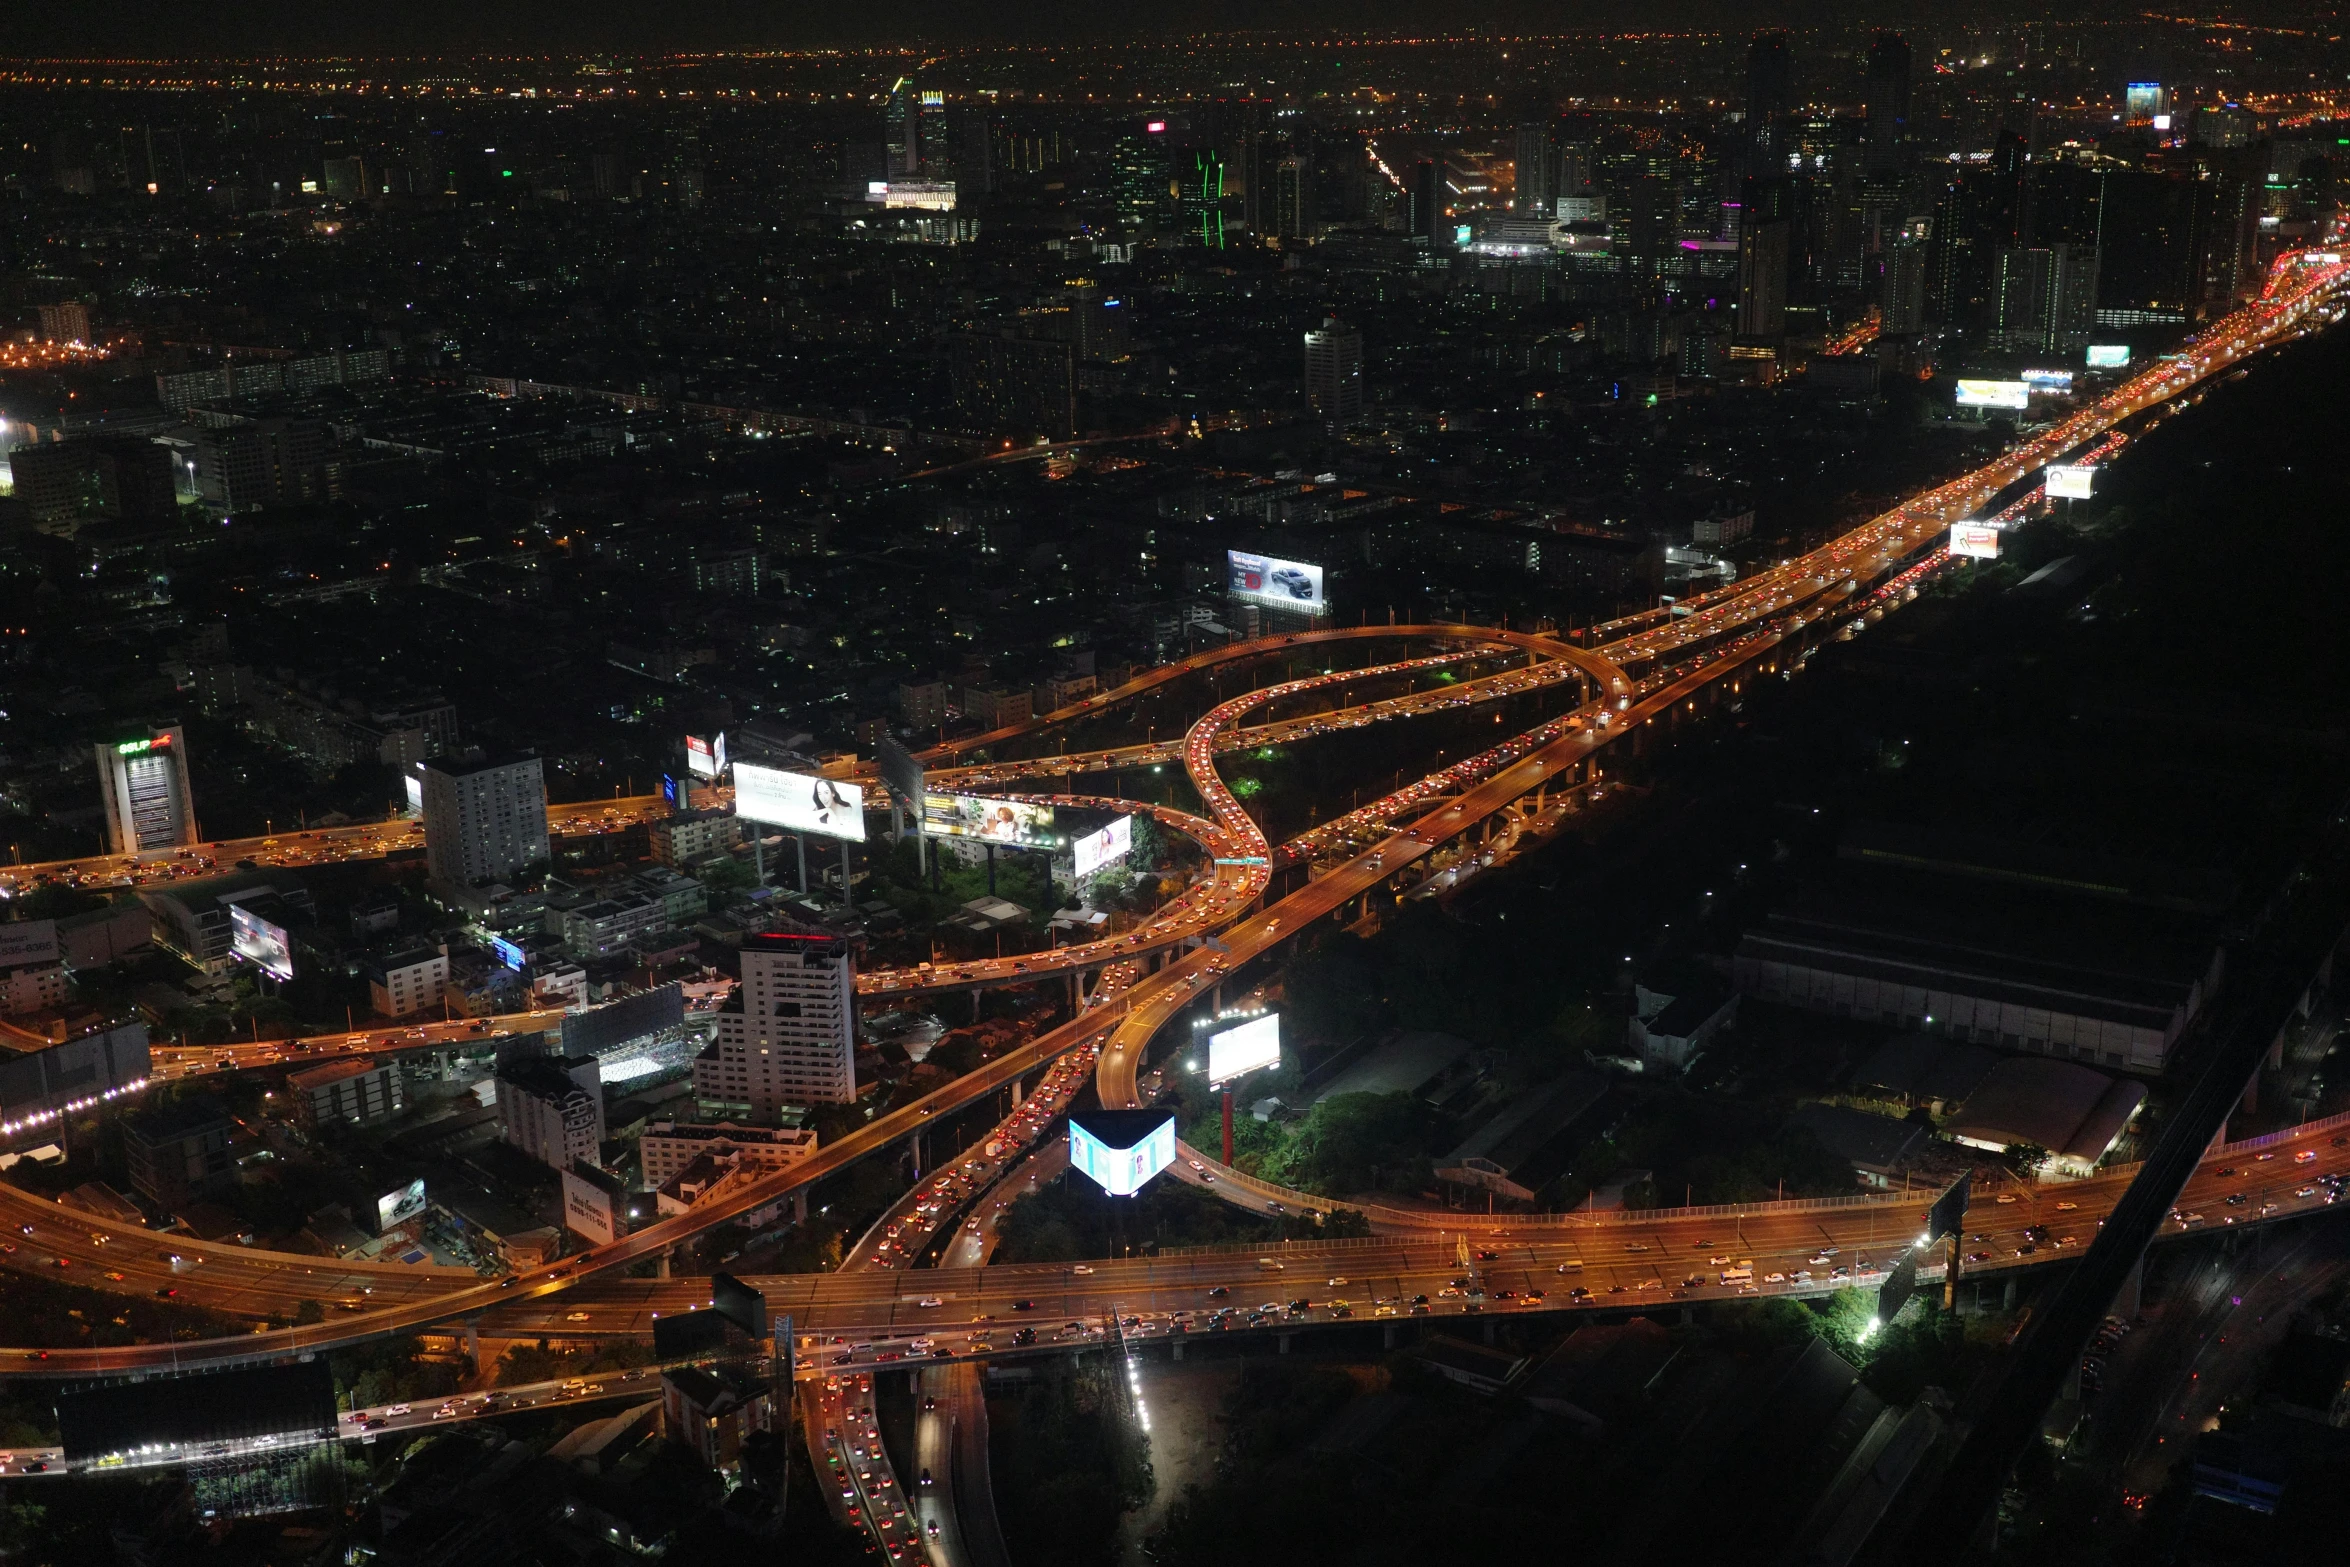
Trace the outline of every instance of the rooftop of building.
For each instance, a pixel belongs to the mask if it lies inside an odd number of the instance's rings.
[[[372,1056],[355,1056],[310,1067],[288,1074],[286,1082],[289,1089],[299,1093],[305,1093],[342,1081],[366,1075],[377,1069],[378,1062]]]
[[[1955,1138],[2005,1147],[2028,1143],[2078,1163],[2093,1163],[2104,1154],[2146,1101],[2148,1091],[2138,1082],[2111,1078],[2086,1066],[2048,1058],[2024,1056],[2002,1059],[1944,1130]]]

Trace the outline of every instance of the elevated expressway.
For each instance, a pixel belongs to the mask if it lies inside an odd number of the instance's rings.
[[[568,1315],[574,1298],[669,1288],[690,1299],[696,1284],[617,1281],[613,1276],[710,1228],[766,1206],[916,1132],[932,1117],[968,1106],[1079,1046],[1101,1046],[1098,1082],[1104,1104],[1135,1103],[1135,1079],[1152,1036],[1224,973],[1360,899],[1442,845],[1473,831],[1622,735],[1694,707],[1700,693],[1791,650],[1796,636],[1854,604],[1958,520],[2056,458],[2261,350],[2307,329],[2314,313],[2331,309],[2345,270],[2340,261],[2281,263],[2265,298],[2203,333],[2179,358],[2161,363],[1973,474],[1934,489],[1812,552],[1696,602],[1689,614],[1630,633],[1599,651],[1638,680],[1588,721],[1515,759],[1280,901],[1225,926],[1212,945],[1175,954],[1120,995],[928,1096],[850,1133],[794,1168],[742,1186],[555,1267],[317,1324],[232,1339],[50,1352],[43,1373],[109,1374],[307,1352],[461,1319],[527,1322]],[[1572,1258],[1622,1271],[1628,1259],[1656,1257],[1654,1289],[1703,1288],[1666,1282],[1681,1259],[1719,1243],[1757,1261],[1789,1259],[1816,1241],[1850,1250],[1894,1243],[1903,1224],[1893,1199],[1826,1208],[1762,1204],[1742,1215],[1641,1215],[1649,1240],[1598,1223],[1591,1233],[1623,1247],[1622,1257]],[[967,1309],[1035,1297],[1042,1312],[1126,1310],[1211,1280],[1241,1290],[1253,1264],[1193,1258],[1106,1263],[1046,1294],[1047,1270],[924,1270],[910,1292],[954,1290]],[[1270,862],[1270,845],[1215,772],[1214,757],[1243,715],[1336,674],[1264,688],[1216,705],[1185,737],[1183,761],[1234,860]],[[802,1311],[808,1321],[899,1319],[909,1275],[834,1274],[774,1280],[777,1309]],[[1571,1260],[1543,1248],[1586,1245],[1558,1220],[1504,1224],[1478,1218],[1478,1229],[1525,1237],[1529,1269]],[[1375,1241],[1396,1280],[1423,1278],[1421,1240]],[[2087,1225],[2118,1193],[2111,1175],[2066,1191]],[[1233,899],[1243,907],[1270,883],[1270,863],[1232,865]],[[1269,639],[1171,665],[1158,679],[1289,644]],[[1371,627],[1299,635],[1296,641],[1405,634],[1405,628]],[[1506,642],[1512,634],[1449,626],[1411,632]],[[1401,1212],[1424,1232],[1459,1220]],[[2338,1169],[2344,1155],[2328,1146],[2310,1167]],[[966,751],[1037,724],[949,747]]]

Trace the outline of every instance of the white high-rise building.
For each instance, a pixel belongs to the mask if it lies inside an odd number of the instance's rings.
[[[1333,317],[1325,319],[1320,328],[1304,334],[1305,386],[1309,408],[1333,429],[1359,424],[1364,412],[1363,348],[1361,335]]]
[[[835,937],[772,933],[746,936],[741,947],[742,980],[734,998],[717,1015],[716,1038],[694,1062],[694,1088],[706,1117],[768,1118],[788,1106],[855,1101],[853,960],[847,943]]]
[[[95,758],[101,780],[110,853],[132,855],[192,845],[198,841],[183,733],[177,725],[153,728],[143,736],[95,746]]]
[[[454,890],[510,877],[526,866],[549,859],[546,799],[541,761],[535,757],[488,759],[438,757],[422,763],[422,814],[430,879],[437,885]]]

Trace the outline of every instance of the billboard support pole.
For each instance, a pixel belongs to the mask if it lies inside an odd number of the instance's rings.
[[[805,846],[805,838],[803,834],[794,833],[797,858],[799,890],[802,895],[806,894],[808,889]]]
[[[853,904],[853,888],[851,874],[851,861],[849,841],[844,837],[840,842],[842,885],[842,904],[845,910]]]
[[[1221,1095],[1222,1141],[1222,1161],[1228,1168],[1232,1166],[1234,1155],[1233,1094],[1227,1088]]]
[[[988,894],[992,899],[997,893],[996,875],[996,849],[992,843],[985,846]]]

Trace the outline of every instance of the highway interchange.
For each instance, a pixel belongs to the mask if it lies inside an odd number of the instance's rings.
[[[1976,472],[1932,489],[1812,552],[1674,607],[1632,618],[1596,649],[1533,633],[1460,626],[1334,628],[1211,649],[1051,715],[925,753],[943,787],[976,787],[1179,759],[1208,816],[1090,795],[1066,803],[1151,812],[1225,862],[1139,932],[1018,959],[860,975],[865,994],[909,994],[1116,967],[1116,978],[1068,1022],[844,1137],[788,1171],[731,1186],[691,1210],[546,1269],[485,1281],[459,1271],[345,1264],[142,1235],[95,1238],[107,1225],[0,1187],[18,1250],[0,1264],[54,1268],[81,1281],[150,1294],[201,1274],[207,1305],[279,1314],[290,1294],[335,1302],[326,1322],[232,1338],[94,1349],[0,1351],[0,1372],[55,1377],[183,1367],[297,1353],[460,1321],[503,1336],[646,1335],[655,1316],[702,1305],[706,1280],[623,1278],[625,1269],[837,1171],[1058,1062],[1090,1063],[1104,1105],[1138,1104],[1148,1054],[1161,1031],[1231,973],[1334,915],[1340,919],[1550,791],[1571,787],[1599,751],[1648,724],[1689,716],[1715,688],[1783,670],[1821,631],[1876,612],[1940,537],[2055,461],[2337,312],[2345,265],[2331,258],[2281,262],[2264,298]],[[1626,1215],[1487,1217],[1401,1208],[1369,1211],[1375,1238],[1078,1265],[902,1267],[921,1227],[957,1223],[1051,1118],[1048,1099],[1001,1154],[928,1176],[857,1260],[891,1265],[749,1279],[798,1324],[808,1373],[835,1379],[824,1406],[835,1429],[871,1391],[865,1373],[901,1362],[982,1358],[1130,1337],[1159,1338],[1528,1311],[1602,1310],[1869,1285],[1915,1241],[1920,1199],[1909,1196]],[[1222,782],[1215,759],[1233,748],[1504,697],[1570,678],[1582,682],[1583,705],[1532,732],[1277,847]],[[1436,642],[1438,652],[1367,670],[1330,670],[1219,701],[1176,742],[958,766],[958,759],[1102,713],[1190,673],[1332,641]],[[2336,1177],[2350,1178],[2350,1129],[2326,1123],[2266,1146],[2215,1149],[2191,1182],[2165,1235],[2285,1218],[2331,1204]],[[1982,1191],[1965,1230],[1963,1273],[1997,1275],[2084,1247],[2135,1172],[2123,1168],[2079,1182]],[[0,871],[12,889],[50,878],[93,885],[144,884],[237,862],[300,863],[414,847],[413,825],[397,821],[219,845],[155,866],[105,859]],[[480,1037],[472,1021],[397,1040],[365,1031],[314,1041],[157,1054],[157,1075],[275,1065],[347,1051],[426,1048]],[[1463,683],[1250,726],[1246,717],[1330,687],[1488,656],[1505,648],[1528,662]],[[1247,1205],[1309,1209],[1328,1201],[1255,1182],[1185,1151],[1183,1175]],[[567,806],[557,831],[597,831],[643,819],[656,802],[632,800]],[[862,1505],[869,1521],[911,1529],[914,1518],[884,1463]],[[1277,857],[1318,871],[1288,896],[1264,904]],[[956,1237],[946,1261],[985,1254]]]

